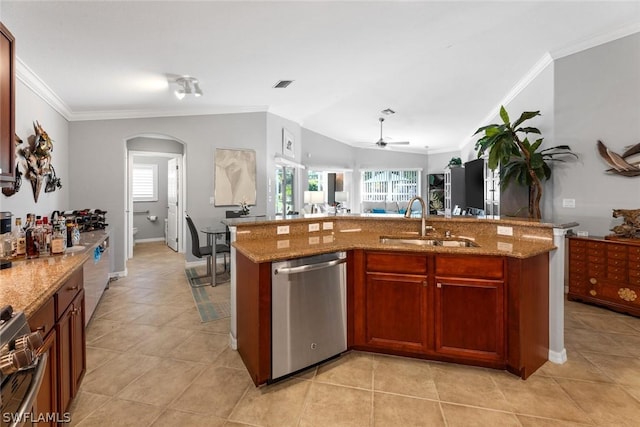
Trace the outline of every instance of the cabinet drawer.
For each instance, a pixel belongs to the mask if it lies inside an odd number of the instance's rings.
[[[640,286],[640,275],[636,276],[630,276],[629,278],[629,282],[630,284]]]
[[[43,339],[48,333],[48,332],[54,328],[55,322],[54,298],[50,298],[41,308],[28,319],[28,321],[31,331],[39,331],[42,335]]]
[[[626,260],[627,256],[627,253],[622,251],[612,251],[610,247],[610,250],[607,251],[607,257],[610,259],[619,259]]]
[[[590,276],[594,276],[601,277],[605,275],[606,273],[606,268],[604,265],[600,264],[589,264],[587,269],[588,273],[586,273]]]
[[[596,256],[589,254],[588,253],[587,261],[591,264],[605,264],[606,260],[607,259],[603,256]]]
[[[598,241],[588,241],[587,243],[587,247],[589,251],[594,250],[604,250],[606,247],[606,243]]]
[[[609,258],[608,261],[608,266],[609,268],[616,267],[626,267],[626,259],[619,259]]]
[[[624,245],[612,244],[608,244],[607,249],[608,252],[611,253],[613,252],[626,254],[627,250],[627,249]]]
[[[628,284],[617,284],[604,282],[594,286],[594,290],[596,293],[596,297],[605,299],[614,302],[626,305],[636,306],[640,306],[640,286],[636,286]]]
[[[366,271],[377,272],[395,273],[418,274],[427,275],[427,257],[424,255],[409,254],[405,253],[389,252],[367,252],[366,257]]]
[[[578,252],[574,252],[573,249],[570,253],[570,259],[572,262],[575,261],[583,261],[587,259],[587,255],[586,251]]]
[[[640,246],[634,247],[635,246],[632,246],[628,247],[628,253],[630,257],[637,257],[637,259],[640,259]]]
[[[586,248],[587,244],[588,243],[584,240],[578,239],[569,239],[569,246],[571,251],[572,251],[579,248]]]
[[[627,279],[627,275],[626,270],[623,270],[623,272],[616,273],[614,272],[610,272],[610,270],[607,274],[607,279],[615,281],[625,282]]]
[[[83,269],[79,268],[72,274],[57,292],[54,297],[55,301],[55,308],[56,320],[60,318],[66,309],[83,287]]]
[[[435,257],[435,271],[436,275],[440,275],[452,277],[467,277],[493,279],[501,279],[504,275],[504,261],[502,257],[496,257],[478,256],[474,257],[464,256],[454,256],[440,255]]]

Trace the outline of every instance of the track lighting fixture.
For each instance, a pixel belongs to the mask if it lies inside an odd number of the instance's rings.
[[[195,97],[199,97],[203,95],[203,93],[199,85],[199,82],[197,78],[187,76],[183,76],[175,79],[175,83],[179,86],[174,92],[175,96],[181,101],[186,95],[191,94],[195,96]]]

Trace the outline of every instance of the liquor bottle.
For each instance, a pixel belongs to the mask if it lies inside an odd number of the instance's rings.
[[[51,254],[54,255],[59,254],[63,254],[65,250],[66,246],[66,233],[64,229],[63,230],[64,224],[63,222],[61,225],[59,221],[57,224],[55,224],[51,239]]]
[[[16,240],[16,257],[25,257],[26,253],[26,236],[23,228],[22,227],[22,222],[20,217],[16,217],[16,223],[15,230],[13,230],[14,235]]]
[[[35,221],[35,216],[28,215],[28,218],[30,218],[30,223],[28,223],[25,231],[26,239],[26,258],[30,259],[39,257],[40,253],[39,249],[38,234]]]
[[[52,229],[52,225],[50,224],[47,216],[43,216],[42,223],[44,238],[43,237],[44,249],[44,253],[47,255],[51,253],[51,245]]]

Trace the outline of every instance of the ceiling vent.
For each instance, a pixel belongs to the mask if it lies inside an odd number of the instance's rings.
[[[293,84],[293,80],[279,80],[274,86],[274,88],[287,88],[292,82]]]
[[[395,114],[395,111],[390,108],[388,108],[381,111],[381,113],[385,115],[391,115]]]

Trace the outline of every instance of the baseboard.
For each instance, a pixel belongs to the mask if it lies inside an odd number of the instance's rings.
[[[137,243],[159,242],[164,242],[166,238],[162,237],[157,237],[159,238],[153,238],[139,239],[135,239],[134,242]]]
[[[230,332],[229,337],[229,344],[231,349],[236,350],[237,350],[237,340]]]
[[[127,275],[127,271],[126,269],[123,271],[113,272],[109,274],[109,278],[112,279],[116,279],[124,277],[128,276]]]
[[[567,360],[567,356],[566,349],[563,348],[562,351],[558,352],[550,350],[549,351],[548,359],[552,362],[558,364],[564,364]]]

